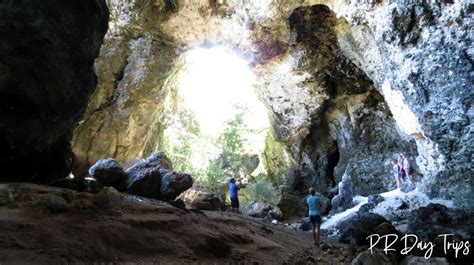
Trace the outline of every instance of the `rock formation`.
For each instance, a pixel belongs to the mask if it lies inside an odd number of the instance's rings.
[[[167,87],[173,86],[182,62],[181,55],[194,48],[221,45],[236,50],[249,60],[259,83],[259,96],[268,109],[273,131],[267,138],[267,147],[262,157],[272,182],[284,192],[280,206],[283,212],[304,213],[301,198],[309,187],[313,187],[331,199],[333,189],[341,179],[348,164],[355,165],[352,176],[354,193],[364,195],[375,194],[396,187],[390,172],[389,160],[400,153],[405,153],[413,162],[419,188],[430,195],[454,199],[457,205],[472,207],[472,172],[470,161],[472,149],[470,125],[470,100],[472,96],[472,29],[472,5],[463,2],[403,3],[388,2],[358,3],[351,1],[270,1],[261,2],[215,1],[193,3],[182,1],[159,1],[152,3],[129,0],[120,2],[110,1],[111,25],[96,65],[100,83],[88,107],[85,120],[74,132],[74,151],[77,157],[76,175],[84,174],[86,168],[102,157],[113,157],[122,163],[137,157],[147,156],[159,148],[160,136],[166,124],[166,113],[172,111],[173,97]]]
[[[128,177],[126,183],[126,192],[132,194],[167,201],[173,201],[183,192],[191,188],[193,184],[193,180],[191,176],[187,174],[171,171],[172,165],[168,158],[162,152],[157,152],[148,157],[145,161],[137,163],[126,171]]]
[[[89,175],[95,179],[100,183],[105,186],[110,186],[115,188],[120,191],[124,191],[125,189],[128,177],[122,167],[118,162],[111,158],[107,159],[102,159],[96,162],[89,170]]]
[[[0,255],[13,262],[38,257],[42,263],[51,262],[51,256],[66,262],[82,262],[97,258],[106,261],[133,260],[145,254],[164,262],[196,258],[215,263],[216,259],[248,261],[253,257],[257,260],[302,263],[346,263],[353,258],[329,251],[316,259],[302,247],[307,242],[239,215],[200,211],[226,209],[220,199],[226,193],[190,193],[196,209],[189,210],[179,195],[194,184],[191,175],[174,171],[170,160],[159,151],[164,144],[163,133],[169,126],[172,114],[179,114],[177,86],[187,53],[196,48],[226,47],[245,59],[256,78],[255,93],[266,108],[271,124],[263,153],[238,154],[249,181],[265,181],[279,203],[249,202],[243,209],[249,216],[288,219],[307,214],[305,197],[310,186],[321,194],[321,212],[335,214],[326,222],[329,232],[339,231],[340,242],[358,245],[367,244],[367,235],[413,233],[421,239],[436,242],[435,254],[443,257],[437,263],[473,261],[473,252],[458,259],[454,254],[443,254],[439,234],[452,234],[452,242],[473,241],[473,210],[472,131],[474,4],[464,1],[405,1],[279,0],[255,1],[216,0],[202,1],[170,0],[143,1],[133,0],[11,0],[0,3],[0,33],[3,39],[0,54],[0,163],[3,179],[46,183],[85,192],[22,183],[0,184],[0,204],[3,216]],[[400,190],[384,192],[396,188],[389,161],[402,153],[408,157],[414,170],[414,183],[404,183]],[[352,264],[376,262],[413,264],[421,262],[419,257],[384,255],[378,249],[375,255],[364,250]],[[309,229],[308,218],[302,220],[300,230]],[[227,185],[219,179],[217,186]],[[84,215],[90,223],[83,224]]]
[[[47,182],[67,176],[71,172],[73,155],[70,145],[73,128],[81,118],[91,94],[96,86],[96,77],[93,70],[93,63],[98,54],[104,35],[107,30],[108,9],[104,0],[65,1],[51,0],[44,1],[34,0],[25,1],[2,1],[0,8],[2,44],[0,48],[1,63],[0,88],[0,166],[3,172],[2,178],[31,180],[41,182]]]

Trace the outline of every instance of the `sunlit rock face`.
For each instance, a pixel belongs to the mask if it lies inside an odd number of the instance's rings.
[[[472,43],[473,6],[464,1],[445,2],[447,3],[425,4],[405,4],[348,6],[342,7],[335,12],[342,13],[352,27],[340,32],[339,42],[346,55],[364,70],[384,97],[403,135],[415,140],[419,155],[416,161],[424,176],[421,187],[430,194],[454,198],[457,203],[470,207],[473,205],[472,186],[472,127],[473,69],[472,60],[473,56]]]
[[[443,4],[407,4],[387,3],[355,4],[356,1],[234,1],[230,0],[204,1],[112,1],[108,2],[112,17],[110,28],[96,64],[99,86],[88,107],[85,120],[75,131],[74,150],[78,159],[77,174],[102,157],[115,157],[121,162],[149,154],[157,149],[165,127],[166,113],[173,112],[173,96],[166,87],[174,82],[183,54],[192,49],[220,45],[236,51],[249,62],[257,78],[260,98],[267,108],[272,125],[272,133],[268,136],[262,158],[271,181],[284,190],[283,211],[298,208],[304,211],[302,196],[309,187],[315,187],[327,197],[333,196],[331,190],[340,180],[347,166],[352,165],[354,192],[367,195],[394,188],[395,184],[388,162],[401,152],[412,159],[419,178],[419,187],[430,194],[456,199],[456,203],[467,206],[471,187],[472,133],[470,100],[472,96],[472,29],[472,6],[465,3]]]
[[[160,31],[158,25],[171,13],[175,11],[174,5],[168,1],[162,4],[139,3],[132,1],[108,1],[111,14],[110,29],[106,35],[100,54],[95,65],[99,83],[96,92],[92,95],[91,100],[86,112],[84,121],[77,127],[73,142],[73,147],[76,158],[74,173],[79,176],[86,174],[88,167],[96,161],[106,156],[115,158],[122,163],[142,155],[149,137],[160,137],[162,131],[159,122],[163,102],[159,100],[164,97],[162,88],[175,63],[176,49],[170,38]],[[152,154],[151,150],[146,155]]]
[[[108,11],[105,1],[97,0],[76,1],[72,0],[46,1],[29,0],[25,1],[3,1],[0,5],[0,33],[2,37],[0,48],[0,134],[0,166],[3,172],[2,178],[20,179],[46,182],[67,176],[71,170],[73,156],[70,145],[73,128],[81,118],[89,98],[96,85],[96,77],[93,70],[93,64],[107,29]]]
[[[366,195],[381,192],[395,187],[395,183],[390,174],[388,162],[399,153],[403,152],[410,156],[416,155],[416,147],[400,136],[394,119],[382,96],[375,88],[366,74],[344,56],[338,44],[336,30],[338,23],[336,16],[326,5],[296,8],[289,18],[290,33],[295,35],[287,54],[277,67],[286,67],[287,74],[272,69],[261,78],[265,82],[263,86],[267,90],[268,104],[272,110],[276,139],[286,143],[286,150],[293,159],[293,171],[288,172],[283,184],[289,186],[289,191],[303,196],[310,187],[314,187],[324,195],[329,197],[335,195],[330,192],[340,180],[347,167],[352,167],[352,180],[355,193]],[[290,198],[292,203],[282,202],[282,211],[288,211],[295,204],[303,204],[299,208],[305,211],[304,202]],[[274,156],[267,158],[268,162],[278,159]],[[287,73],[299,73],[292,75]]]

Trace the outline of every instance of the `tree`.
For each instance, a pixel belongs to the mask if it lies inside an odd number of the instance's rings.
[[[217,159],[210,161],[209,165],[206,171],[207,179],[206,185],[218,195],[221,199],[225,200],[225,194],[226,186],[225,179],[229,176],[238,176],[242,165],[242,154],[244,151],[244,139],[243,135],[246,133],[247,129],[244,123],[244,118],[243,120],[244,113],[242,112],[237,114],[234,118],[228,121],[226,127],[221,135],[217,138],[216,145],[220,147],[221,152]]]

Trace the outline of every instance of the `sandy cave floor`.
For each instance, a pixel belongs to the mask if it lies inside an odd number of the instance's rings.
[[[39,264],[108,262],[119,263],[127,262],[146,263],[226,263],[295,264],[320,264],[349,263],[357,255],[357,249],[346,245],[331,243],[320,249],[312,245],[309,233],[298,232],[285,228],[264,223],[257,219],[227,212],[193,211],[178,209],[166,203],[152,200],[139,200],[135,197],[127,196],[119,210],[102,210],[94,205],[94,194],[77,192],[65,189],[22,183],[9,184],[14,190],[15,200],[6,206],[0,206],[0,264],[34,263]],[[67,198],[69,207],[65,212],[53,213],[47,209],[44,202],[55,195]]]

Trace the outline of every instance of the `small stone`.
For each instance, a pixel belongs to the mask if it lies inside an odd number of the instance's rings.
[[[368,203],[370,203],[376,205],[383,201],[384,201],[384,196],[383,198],[380,194],[376,194],[374,195],[369,195],[368,198]]]
[[[12,189],[8,186],[10,185],[3,184],[0,184],[0,206],[4,205],[8,205],[9,203],[13,202],[14,198]]]
[[[244,215],[261,218],[267,218],[270,220],[276,219],[280,219],[282,217],[282,213],[278,206],[275,206],[268,203],[262,202],[251,201],[247,203],[244,206],[242,211]]]
[[[183,200],[181,199],[176,199],[176,200],[169,202],[172,206],[177,208],[180,209],[184,209],[182,210],[186,209],[186,206]]]
[[[63,197],[56,195],[49,195],[43,200],[43,204],[50,212],[55,213],[65,212],[65,211],[69,210],[69,206],[67,202]]]
[[[105,188],[94,196],[94,202],[97,207],[100,208],[108,210],[115,210],[120,208],[123,200],[123,195],[113,188],[112,187],[108,187],[106,188]]]

